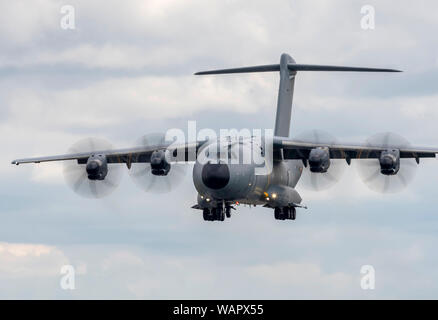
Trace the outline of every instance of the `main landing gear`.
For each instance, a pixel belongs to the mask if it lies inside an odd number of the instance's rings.
[[[203,211],[203,219],[206,221],[224,221],[225,217],[230,218],[231,216],[231,207],[226,205],[225,209],[223,206],[217,206],[219,207],[208,209],[210,208],[204,208]]]
[[[274,215],[275,219],[280,220],[287,220],[285,219],[291,220],[295,220],[296,218],[296,208],[294,207],[276,207],[274,210]]]

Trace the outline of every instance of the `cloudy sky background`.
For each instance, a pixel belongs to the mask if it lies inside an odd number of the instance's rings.
[[[65,186],[61,166],[55,163],[12,167],[10,160],[20,157],[63,153],[79,139],[94,136],[108,139],[117,147],[129,146],[143,134],[164,131],[168,128],[186,128],[187,120],[196,120],[199,128],[273,128],[278,84],[278,74],[260,74],[195,78],[192,73],[205,69],[276,63],[282,52],[288,52],[300,63],[333,64],[401,68],[404,74],[370,74],[300,73],[296,81],[292,127],[292,136],[310,128],[328,131],[340,140],[362,142],[370,135],[384,131],[400,133],[416,145],[437,146],[438,96],[438,45],[435,39],[438,29],[438,4],[433,1],[239,1],[177,1],[167,0],[125,1],[1,1],[2,22],[0,26],[0,137],[2,148],[0,220],[0,298],[360,298],[437,298],[438,292],[438,231],[437,200],[438,168],[435,159],[423,161],[412,184],[403,192],[393,195],[381,195],[369,190],[360,180],[353,165],[347,168],[341,182],[327,192],[310,192],[297,187],[309,209],[299,211],[296,222],[274,221],[271,210],[240,208],[238,214],[224,223],[205,223],[198,211],[190,209],[197,197],[189,173],[184,184],[169,195],[146,194],[135,186],[126,173],[119,188],[105,200],[82,199]],[[76,266],[76,290],[64,291],[59,287],[61,265],[70,264]],[[360,288],[361,265],[373,265],[376,271],[376,290],[367,292]],[[76,11],[76,30],[60,29],[60,8],[66,4],[73,5]],[[363,30],[360,26],[362,5],[373,5],[376,11],[376,30]]]

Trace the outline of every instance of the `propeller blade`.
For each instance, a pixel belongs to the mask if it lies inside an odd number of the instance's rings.
[[[157,176],[152,174],[150,163],[138,163],[134,161],[131,166],[129,174],[136,184],[139,187],[146,192],[159,194],[160,193],[167,193],[173,191],[183,180],[187,173],[188,168],[186,163],[177,162],[172,162],[169,173],[164,176]],[[165,135],[161,133],[151,133],[139,138],[136,144],[137,146],[146,147],[161,145],[166,144]]]
[[[417,165],[414,159],[400,159],[400,168],[397,174],[393,175],[385,175],[381,174],[380,163],[378,159],[367,159],[367,153],[361,153],[364,159],[356,161],[359,175],[368,188],[374,191],[382,193],[396,193],[406,188],[415,176]],[[409,142],[404,138],[392,132],[386,132],[377,134],[367,139],[365,145],[368,146],[382,147],[390,149],[401,149],[409,147]]]
[[[83,197],[88,198],[101,198],[106,196],[113,192],[120,183],[122,175],[122,166],[115,164],[108,164],[108,172],[104,180],[89,180],[85,164],[78,164],[76,160],[69,160],[63,162],[63,171],[65,180],[67,184],[74,192]],[[67,152],[71,153],[90,152],[104,150],[112,150],[112,145],[105,140],[96,138],[87,138],[79,141],[72,146]]]
[[[310,167],[303,168],[302,175],[299,184],[306,189],[317,191],[320,191],[328,189],[335,185],[341,178],[345,169],[345,161],[337,159],[330,159],[330,166],[327,172],[323,173],[315,173],[310,171]],[[328,133],[320,130],[313,130],[309,131],[306,131],[298,135],[295,140],[308,143],[331,144],[336,143],[336,139]]]

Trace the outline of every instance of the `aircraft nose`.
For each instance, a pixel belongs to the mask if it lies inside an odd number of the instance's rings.
[[[211,189],[215,189],[216,190],[224,188],[228,183],[230,179],[230,173],[229,168],[227,164],[214,164],[208,163],[203,166],[202,172],[202,180],[205,186]]]

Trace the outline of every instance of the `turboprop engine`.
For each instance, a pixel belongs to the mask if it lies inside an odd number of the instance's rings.
[[[106,156],[104,155],[91,155],[88,159],[86,165],[86,171],[88,175],[88,179],[91,180],[104,180],[108,172],[108,168]]]
[[[308,160],[311,173],[312,172],[320,173],[324,173],[327,172],[327,171],[330,166],[330,156],[329,149],[326,147],[319,147],[311,150],[309,154],[309,158]]]
[[[381,154],[379,160],[381,171],[382,174],[387,175],[393,175],[397,174],[400,169],[400,151],[396,149],[395,150],[391,149],[389,150],[384,150]]]

